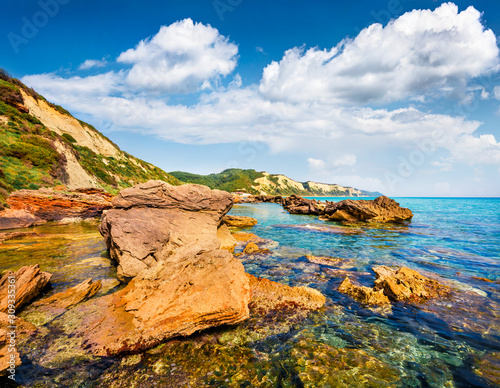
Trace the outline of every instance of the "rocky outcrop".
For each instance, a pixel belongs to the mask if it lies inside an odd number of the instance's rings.
[[[217,230],[222,217],[228,212],[232,205],[232,196],[228,193],[210,189],[206,186],[194,185],[172,186],[162,181],[151,181],[121,191],[112,201],[114,208],[105,212],[99,229],[106,241],[111,257],[118,262],[118,278],[123,281],[128,281],[142,271],[153,267],[167,257],[185,246],[197,246],[206,251],[219,249],[221,243],[217,236]]]
[[[384,196],[379,197],[374,200],[353,200],[349,199],[338,202],[328,202],[324,203],[314,200],[304,198],[294,195],[283,199],[283,208],[292,214],[306,214],[317,215],[324,220],[359,222],[400,222],[411,219],[413,215],[410,209],[400,207],[396,201]]]
[[[331,220],[340,221],[354,221],[387,222],[401,222],[412,218],[413,215],[410,209],[400,207],[399,203],[385,196],[381,196],[373,200],[346,200],[335,203],[329,201],[321,215]]]
[[[392,302],[399,301],[420,302],[432,298],[439,298],[449,296],[451,292],[450,288],[441,284],[435,280],[430,279],[411,269],[404,267],[395,270],[385,266],[372,267],[376,275],[375,285],[373,288],[362,286],[358,286],[351,283],[347,276],[337,290],[351,296],[362,303],[371,304],[386,304]]]
[[[0,280],[0,312],[7,312],[9,309],[9,291],[13,289],[8,286],[14,284],[12,279],[15,279],[15,310],[17,311],[29,302],[43,290],[49,282],[52,274],[41,271],[38,265],[32,265],[20,268],[17,272],[8,271]]]
[[[270,253],[270,250],[268,249],[263,249],[253,241],[251,241],[247,243],[243,250],[243,253],[249,255],[253,254],[257,254]]]
[[[18,210],[6,209],[0,212],[0,230],[16,229],[21,228],[25,228],[44,223],[47,221],[42,220],[26,210]]]
[[[296,195],[292,195],[292,196],[284,198],[282,202],[283,208],[292,214],[304,214],[321,215],[321,203],[315,200],[306,199]]]
[[[451,292],[450,288],[441,284],[435,280],[426,277],[414,270],[404,267],[395,270],[385,266],[372,267],[376,275],[375,288],[383,290],[385,295],[394,301],[415,301],[417,302],[432,298],[436,298],[448,296]]]
[[[322,293],[314,289],[307,287],[292,287],[248,274],[246,274],[250,281],[251,295],[251,309],[261,313],[265,313],[271,310],[284,309],[295,309],[316,310],[320,308],[325,304],[326,298]]]
[[[250,298],[249,280],[245,275],[243,265],[227,251],[218,249],[203,253],[194,246],[189,252],[185,251],[168,256],[156,267],[143,271],[122,290],[114,294],[97,299],[98,314],[91,317],[81,329],[87,348],[97,355],[113,355],[125,352],[133,352],[149,348],[168,338],[189,335],[197,331],[225,324],[236,324],[248,318],[249,314],[248,305]]]
[[[47,298],[42,299],[34,303],[33,306],[46,308],[67,309],[79,303],[92,297],[100,290],[102,285],[100,280],[95,282],[90,278],[83,282],[62,292],[53,295]]]
[[[359,301],[366,304],[373,305],[380,305],[389,304],[390,302],[389,298],[385,295],[383,289],[377,290],[369,287],[354,285],[347,276],[340,285],[338,289],[339,292],[346,294]]]
[[[242,264],[226,250],[218,249],[221,245],[217,232],[222,218],[232,206],[231,194],[197,185],[172,186],[164,182],[151,181],[122,191],[113,201],[115,208],[107,211],[103,216],[100,229],[110,249],[111,255],[119,264],[119,274],[122,279],[131,281],[119,292],[94,300],[98,312],[88,318],[81,329],[87,347],[96,355],[113,355],[125,352],[134,352],[151,347],[168,338],[189,335],[197,331],[224,324],[235,324],[249,317],[250,286]]]
[[[241,216],[226,215],[222,220],[227,226],[232,227],[239,227],[237,228],[246,227],[251,227],[257,224],[258,222],[257,220],[251,217]]]
[[[102,214],[102,211],[111,207],[110,195],[100,191],[95,191],[90,194],[82,192],[66,192],[49,189],[40,189],[38,190],[22,190],[12,193],[7,200],[9,207],[10,208],[0,212],[0,229],[9,229],[23,227],[27,227],[48,221],[56,221],[66,219],[84,219],[98,216]]]

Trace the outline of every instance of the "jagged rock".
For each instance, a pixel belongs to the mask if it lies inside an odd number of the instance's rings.
[[[404,300],[415,301],[419,301],[439,297],[448,296],[451,291],[449,287],[442,285],[438,282],[432,279],[427,278],[416,271],[403,266],[397,270],[384,266],[372,267],[376,275],[375,288],[379,290],[383,290],[384,294],[394,301]]]
[[[314,200],[306,199],[296,195],[291,195],[291,196],[284,198],[282,202],[283,208],[291,214],[308,214],[319,215],[321,212],[321,208],[319,205],[318,201]]]
[[[223,217],[223,221],[227,226],[232,227],[251,227],[257,224],[258,222],[257,220],[251,217],[226,215],[227,216]]]
[[[251,294],[251,302],[250,306],[252,310],[256,310],[264,313],[273,310],[287,308],[297,309],[316,310],[320,308],[325,304],[326,298],[322,293],[314,289],[307,287],[292,287],[248,274],[246,274],[250,282]]]
[[[232,208],[231,194],[198,185],[187,185],[175,187],[159,181],[151,181],[122,191],[112,202],[117,207],[107,211],[103,216],[100,230],[105,237],[112,255],[122,268],[121,276],[127,275],[132,279],[124,289],[92,301],[97,313],[90,315],[81,328],[87,348],[97,355],[113,355],[146,349],[172,337],[189,335],[196,331],[224,324],[235,324],[249,317],[248,305],[250,298],[249,280],[245,275],[243,265],[227,251],[219,249],[221,242],[216,235],[223,216]],[[134,264],[143,265],[147,268],[135,268],[128,260]]]
[[[128,281],[142,271],[152,267],[182,247],[195,245],[207,251],[218,249],[221,245],[217,235],[217,229],[223,216],[229,211],[232,205],[232,198],[229,193],[210,189],[206,186],[194,185],[172,186],[162,181],[150,181],[121,191],[113,200],[114,209],[107,210],[103,215],[99,229],[105,239],[112,258],[118,262],[117,274],[120,280]]]
[[[376,275],[375,288],[353,285],[347,276],[339,287],[338,291],[347,294],[364,303],[371,304],[385,304],[391,301],[404,301],[419,302],[430,298],[445,297],[450,295],[451,289],[434,280],[428,278],[415,271],[405,267],[401,267],[397,271],[386,266],[380,266],[372,268]]]
[[[260,253],[258,254],[268,253],[272,252],[268,249],[259,247],[255,242],[252,241],[248,242],[248,243],[243,250],[243,253],[248,255],[253,254]]]
[[[62,292],[53,295],[47,298],[42,299],[34,303],[33,306],[40,307],[47,307],[67,309],[77,304],[94,296],[100,289],[102,285],[100,280],[94,282],[92,278],[89,278],[81,283]]]
[[[339,292],[346,294],[363,303],[373,305],[378,305],[389,304],[390,302],[389,298],[385,295],[383,290],[379,290],[377,291],[372,288],[364,286],[360,286],[352,284],[348,276],[343,281],[338,288]]]
[[[387,222],[399,222],[413,218],[413,215],[410,209],[400,207],[399,203],[385,196],[381,196],[373,200],[346,200],[335,203],[329,202],[322,213],[323,217],[327,217],[332,220],[339,221],[364,221]]]
[[[325,257],[323,256],[306,255],[305,257],[309,262],[317,264],[330,266],[332,265],[334,266],[339,264],[344,260],[340,258]]]
[[[13,275],[15,279],[15,310],[17,311],[38,295],[49,282],[52,274],[40,270],[39,265],[33,265],[20,268],[17,272],[8,271],[0,280],[0,312],[7,312],[9,309],[9,288],[8,286],[13,284],[11,281]]]
[[[0,230],[14,229],[21,228],[25,228],[30,227],[34,225],[43,223],[44,221],[39,218],[34,216],[33,214],[26,210],[20,210],[6,209],[1,211],[0,212]]]
[[[225,250],[213,250],[209,252],[202,252],[194,246],[190,252],[184,252],[171,255],[155,267],[142,272],[133,279],[124,289],[93,301],[98,306],[96,314],[90,317],[80,330],[85,339],[86,347],[97,355],[114,355],[126,352],[134,352],[146,349],[172,337],[189,335],[197,331],[224,324],[236,324],[248,318],[249,314],[250,288],[248,279],[245,275],[243,265]]]
[[[220,242],[220,249],[224,249],[229,251],[230,253],[234,252],[234,249],[237,244],[237,243],[236,239],[232,236],[226,224],[222,224],[218,229],[217,232],[217,236]]]
[[[110,208],[111,204],[109,194],[101,193],[88,194],[76,192],[65,192],[43,188],[38,190],[21,190],[13,192],[7,200],[10,209],[26,212],[34,217],[34,219],[30,226],[38,220],[52,221],[56,221],[68,218],[80,218],[85,219],[99,216],[104,210]],[[0,226],[4,222],[1,218],[6,216],[0,215]]]
[[[36,327],[30,323],[18,317],[14,317],[0,311],[0,376],[10,373],[6,371],[14,365],[14,368],[21,365],[21,359],[16,346],[9,347],[9,345],[18,344],[21,337],[27,337],[33,335],[36,331]],[[15,333],[12,333],[12,329],[8,326],[15,326]],[[11,337],[15,341],[11,344]]]

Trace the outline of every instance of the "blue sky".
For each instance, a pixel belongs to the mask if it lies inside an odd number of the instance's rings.
[[[91,124],[115,141],[121,148],[168,171],[179,170],[201,173],[218,172],[229,167],[251,168],[285,174],[297,180],[312,180],[380,191],[393,196],[500,196],[500,66],[498,40],[500,32],[500,3],[495,1],[456,1],[452,3],[410,0],[360,1],[261,1],[257,0],[159,1],[3,0],[0,23],[0,65],[48,98]]]

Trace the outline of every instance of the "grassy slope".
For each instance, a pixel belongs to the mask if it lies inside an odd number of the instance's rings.
[[[0,116],[7,117],[7,122],[0,121],[0,203],[3,203],[10,192],[24,188],[35,189],[42,187],[50,187],[61,184],[64,179],[64,172],[65,158],[56,151],[54,145],[55,140],[64,141],[72,148],[79,162],[86,171],[97,178],[100,185],[109,192],[116,192],[123,188],[152,179],[159,179],[175,185],[181,184],[178,180],[157,167],[143,161],[123,152],[123,157],[119,159],[98,155],[88,148],[79,146],[70,135],[60,136],[43,125],[39,120],[27,113],[23,113],[18,107],[22,104],[21,88],[27,93],[38,99],[44,99],[33,90],[28,88],[19,81],[11,78],[8,74],[0,69]],[[70,115],[65,109],[53,104],[49,104],[55,109],[62,113]],[[110,141],[90,125],[80,122],[104,138]]]
[[[171,175],[184,182],[201,184],[209,186],[210,188],[224,190],[231,192],[238,191],[243,191],[252,194],[260,194],[253,187],[255,179],[265,176],[264,174],[251,169],[227,169],[220,173],[207,175],[201,175],[178,171],[170,172]],[[278,178],[274,175],[269,175],[267,178],[278,186],[268,188],[266,194],[271,195],[290,195],[295,194],[303,196],[312,196],[317,195],[322,196],[326,195],[333,196],[343,196],[347,194],[343,191],[333,190],[327,193],[309,188],[308,183],[302,183],[307,190],[301,190],[296,187],[287,184],[283,185],[278,185]],[[364,195],[378,195],[381,193],[375,193],[363,192]]]

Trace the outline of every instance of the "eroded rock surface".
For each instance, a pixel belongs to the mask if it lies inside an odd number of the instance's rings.
[[[227,226],[232,227],[251,227],[257,224],[258,222],[257,220],[251,217],[243,216],[239,216],[228,215],[224,216],[223,221]]]
[[[364,286],[360,286],[353,284],[347,276],[340,285],[338,289],[339,292],[346,294],[363,303],[371,305],[378,305],[389,304],[390,302],[389,298],[385,295],[382,289],[378,290],[375,290],[372,288]]]
[[[9,303],[9,288],[8,286],[12,284],[10,279],[15,278],[15,307],[16,311],[20,309],[40,293],[46,286],[49,282],[52,274],[40,270],[39,265],[32,265],[20,268],[17,272],[8,271],[0,280],[0,312],[7,312]]]
[[[286,308],[312,310],[316,310],[320,308],[325,304],[326,298],[322,293],[314,289],[307,287],[292,287],[262,278],[256,277],[250,274],[246,274],[250,280],[251,296],[251,307],[264,313],[271,310],[281,309]]]
[[[105,238],[111,257],[118,262],[118,278],[123,281],[128,281],[142,271],[155,266],[166,257],[178,251],[181,247],[195,245],[206,251],[218,249],[221,243],[217,237],[217,230],[222,217],[229,211],[232,205],[231,194],[217,190],[210,190],[207,186],[195,185],[172,186],[162,181],[150,181],[121,191],[112,201],[114,208],[104,212],[99,230]]]

